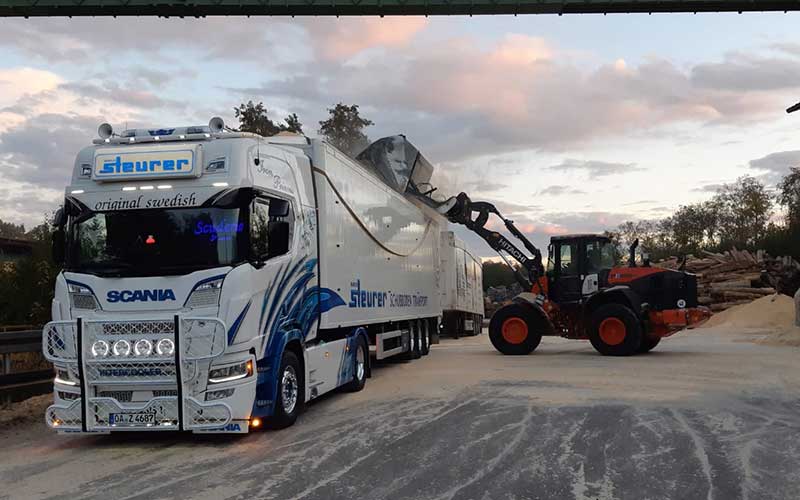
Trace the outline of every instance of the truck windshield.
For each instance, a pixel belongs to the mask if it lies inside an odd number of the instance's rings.
[[[200,269],[239,264],[246,259],[247,232],[244,217],[246,211],[238,208],[212,208],[198,208],[97,212],[71,220],[68,236],[66,268],[71,271],[108,276],[145,276],[188,273]]]

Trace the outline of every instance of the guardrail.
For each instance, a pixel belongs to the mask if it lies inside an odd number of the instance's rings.
[[[16,370],[15,363],[21,362],[18,355],[29,353],[34,356],[42,354],[42,329],[36,329],[0,332],[0,405],[5,405],[11,402],[18,401],[27,397],[52,391],[53,369],[43,360],[37,360],[33,369]]]

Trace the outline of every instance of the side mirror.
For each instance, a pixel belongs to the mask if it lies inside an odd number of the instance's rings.
[[[57,228],[63,228],[66,224],[66,213],[63,207],[61,207],[56,210],[53,220],[53,225]]]
[[[290,205],[288,201],[276,198],[272,198],[269,202],[269,210],[268,215],[271,217],[285,217],[289,215]]]
[[[62,225],[57,227],[52,234],[52,257],[54,262],[59,265],[63,265],[65,261],[65,232]]]
[[[268,258],[282,255],[288,252],[290,244],[289,240],[290,226],[289,222],[277,221],[272,221],[268,223]]]

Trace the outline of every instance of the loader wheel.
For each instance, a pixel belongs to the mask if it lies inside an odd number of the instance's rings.
[[[491,320],[489,329],[490,339],[494,347],[504,355],[525,355],[534,351],[538,346],[542,337],[541,333],[544,329],[540,318],[533,312],[521,304],[510,304],[496,311]]]
[[[645,353],[649,352],[653,349],[660,343],[661,337],[654,335],[645,335],[642,339],[642,341],[638,351],[640,353]]]
[[[640,348],[642,341],[642,328],[636,316],[631,309],[621,304],[607,304],[600,307],[592,313],[589,337],[594,348],[603,355],[622,356],[629,356],[635,354]]]

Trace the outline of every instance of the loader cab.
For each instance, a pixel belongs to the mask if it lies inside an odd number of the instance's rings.
[[[548,259],[547,274],[550,299],[557,303],[563,304],[580,302],[582,298],[595,292],[607,282],[609,272],[615,263],[614,245],[609,238],[601,235],[585,234],[581,235],[568,235],[552,237],[548,249]]]

